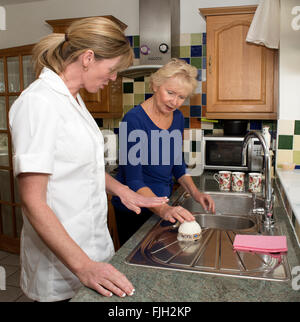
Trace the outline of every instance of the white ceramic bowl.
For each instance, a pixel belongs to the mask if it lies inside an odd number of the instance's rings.
[[[189,222],[186,221],[179,226],[178,231],[177,239],[180,241],[192,241],[197,240],[200,238],[201,232],[201,228],[199,224],[195,221]]]

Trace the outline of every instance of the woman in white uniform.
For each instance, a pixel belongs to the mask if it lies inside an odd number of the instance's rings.
[[[23,92],[11,108],[9,118],[14,150],[14,170],[17,177],[22,205],[24,223],[21,238],[21,288],[28,297],[37,301],[60,301],[71,298],[82,284],[95,290],[105,296],[125,296],[134,294],[134,287],[124,275],[107,262],[114,254],[113,244],[107,226],[107,206],[106,191],[118,196],[127,208],[139,213],[141,207],[156,206],[166,202],[167,198],[146,198],[134,192],[105,173],[103,138],[96,123],[86,108],[79,94],[80,88],[85,88],[88,92],[95,93],[109,82],[116,79],[117,71],[128,67],[132,62],[132,50],[121,29],[116,24],[105,18],[86,18],[73,23],[65,34],[52,34],[42,39],[34,48],[33,56],[38,79]]]

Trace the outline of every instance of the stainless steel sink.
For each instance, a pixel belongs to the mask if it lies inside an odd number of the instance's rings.
[[[128,264],[167,269],[209,274],[269,280],[285,281],[290,279],[290,271],[286,255],[278,256],[244,252],[234,252],[233,247],[233,242],[236,234],[269,234],[276,235],[280,234],[280,230],[277,226],[271,230],[265,231],[262,226],[259,217],[251,212],[252,206],[252,199],[250,194],[210,193],[216,203],[217,214],[206,214],[200,205],[196,203],[185,192],[174,204],[179,204],[191,211],[202,228],[200,240],[189,242],[179,242],[177,239],[178,227],[162,220],[158,222],[141,242],[125,260]]]
[[[215,203],[216,209],[216,213],[220,212],[223,214],[241,215],[245,216],[252,212],[253,206],[252,194],[248,193],[241,193],[219,192],[211,192],[210,195],[213,199]],[[205,212],[201,205],[197,203],[191,198],[189,194],[183,193],[174,203],[174,205],[180,205],[185,208],[192,212]],[[264,204],[262,199],[256,197],[256,207],[263,207]]]
[[[199,223],[202,228],[206,229],[213,228],[211,229],[229,230],[236,231],[248,229],[255,229],[256,223],[254,219],[248,217],[238,216],[219,214],[213,215],[209,214],[197,213],[192,213],[195,217],[197,222]]]

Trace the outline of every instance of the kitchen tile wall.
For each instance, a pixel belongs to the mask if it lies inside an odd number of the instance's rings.
[[[179,57],[194,66],[198,69],[198,86],[193,96],[185,101],[181,109],[185,120],[184,145],[185,161],[189,164],[193,164],[198,159],[199,161],[201,152],[200,147],[201,138],[203,134],[221,134],[223,131],[222,122],[211,122],[203,121],[206,114],[206,33],[194,33],[190,34],[180,34]],[[142,78],[131,79],[123,78],[123,110],[124,114],[136,105],[142,102],[152,95],[149,85],[149,77],[140,77]],[[276,121],[249,121],[248,129],[261,130],[264,125],[269,125],[273,140],[276,138]],[[97,120],[101,129],[110,129],[117,135],[121,119],[104,119],[102,120]],[[140,56],[139,49],[139,35],[127,36],[135,53],[134,65],[138,65]]]
[[[277,166],[280,167],[283,162],[290,162],[296,164],[296,168],[300,169],[300,120],[278,120],[278,135],[277,158]]]

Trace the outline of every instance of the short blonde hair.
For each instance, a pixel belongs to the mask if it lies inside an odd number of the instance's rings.
[[[64,71],[67,65],[75,61],[83,53],[89,49],[93,51],[97,60],[105,59],[109,59],[121,56],[120,61],[115,71],[124,69],[132,65],[133,59],[133,52],[129,42],[125,36],[120,26],[116,23],[105,17],[91,17],[74,21],[68,28],[65,34],[55,33],[49,35],[43,38],[35,46],[33,50],[33,59],[35,66],[35,72],[38,77],[43,67],[48,67],[58,74]]]
[[[169,79],[175,77],[182,81],[183,85],[190,88],[190,94],[189,96],[193,94],[198,84],[197,78],[198,72],[197,68],[189,64],[184,60],[173,58],[166,64],[150,76],[150,87],[152,91],[154,86],[160,86]]]

